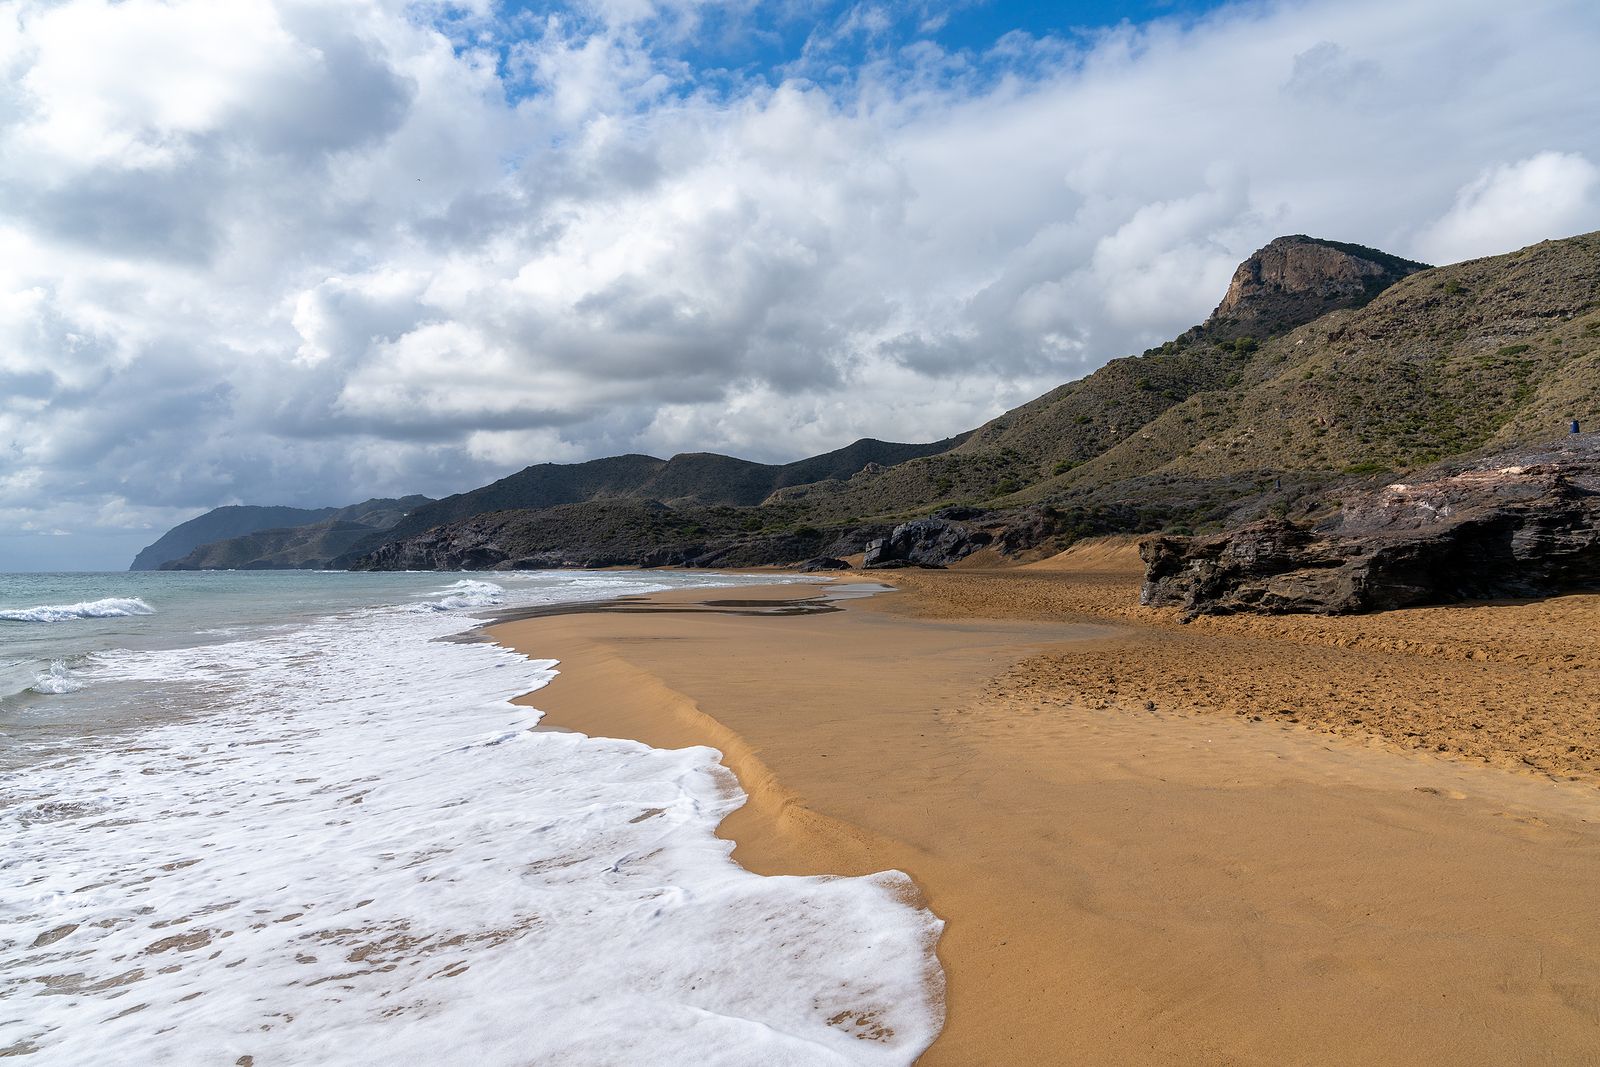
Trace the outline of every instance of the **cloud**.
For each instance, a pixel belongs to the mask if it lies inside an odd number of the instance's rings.
[[[530,463],[635,451],[718,450],[778,461],[872,436],[927,440],[960,431],[1108,360],[1168,339],[1210,311],[1238,260],[1278,233],[1309,232],[1435,260],[1487,253],[1600,225],[1595,175],[1600,139],[1585,105],[1599,94],[1600,11],[1578,2],[1456,4],[1448,21],[1429,2],[1307,0],[1222,7],[1204,16],[1052,38],[1012,31],[987,50],[944,49],[916,29],[943,9],[925,4],[909,20],[873,3],[820,6],[823,29],[768,68],[700,69],[693,56],[703,30],[774,24],[756,0],[596,0],[516,15],[496,4],[357,0],[17,0],[0,14],[0,549],[14,566],[40,541],[138,547],[175,520],[225,502],[331,505],[378,494],[456,492]],[[75,537],[22,536],[25,524]]]
[[[1421,235],[1419,245],[1433,262],[1446,263],[1503,252],[1544,239],[1594,227],[1600,218],[1600,168],[1580,153],[1545,151],[1517,162],[1494,166],[1460,189],[1450,210]]]

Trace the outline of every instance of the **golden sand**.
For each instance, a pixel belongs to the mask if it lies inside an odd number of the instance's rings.
[[[1600,768],[1595,767],[1600,596],[1471,608],[1433,608],[1352,619],[1219,619],[1186,626],[1136,606],[1137,571],[1127,546],[1111,544],[1013,570],[891,573],[899,592],[843,603],[841,612],[756,617],[697,606],[718,594],[667,593],[632,611],[559,615],[496,626],[495,639],[562,665],[560,678],[528,699],[562,727],[667,746],[717,746],[752,799],[721,826],[741,863],[761,873],[856,873],[892,867],[910,872],[948,925],[938,950],[948,978],[948,1022],[922,1064],[1600,1064]],[[721,594],[746,600],[794,599],[793,586]]]

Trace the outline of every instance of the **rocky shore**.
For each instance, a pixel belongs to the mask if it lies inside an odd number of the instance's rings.
[[[1154,536],[1141,543],[1141,556],[1148,568],[1140,602],[1151,607],[1180,607],[1185,617],[1243,612],[1345,614],[1462,600],[1544,596],[1600,588],[1600,434],[1573,435],[1558,444],[1505,450],[1466,464],[1457,462],[1423,471],[1404,482],[1342,491],[1331,499],[1338,509],[1322,522],[1270,518],[1209,537]]]

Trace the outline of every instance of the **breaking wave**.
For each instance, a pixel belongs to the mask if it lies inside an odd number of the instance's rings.
[[[86,619],[154,615],[156,610],[142,599],[113,597],[65,605],[45,605],[19,609],[0,610],[0,620],[17,622],[50,623]]]
[[[0,912],[8,926],[0,942],[0,1049],[24,1050],[39,1067],[100,1062],[153,1063],[472,1062],[478,1066],[644,1064],[666,1067],[908,1067],[940,1029],[942,979],[933,950],[942,926],[898,871],[863,877],[763,877],[738,866],[715,828],[745,797],[712,748],[652,749],[639,743],[534,729],[542,713],[511,701],[555,678],[557,665],[487,643],[443,640],[474,628],[468,613],[381,607],[216,644],[94,653],[94,689],[144,692],[188,711],[132,730],[95,730],[0,779]],[[497,597],[499,586],[464,580],[429,597]],[[508,600],[550,603],[607,587],[598,578],[585,590]],[[651,585],[631,577],[611,595]]]
[[[422,611],[451,611],[500,606],[505,603],[505,588],[493,583],[473,580],[460,580],[430,594],[442,598],[417,606]]]
[[[65,661],[58,659],[52,662],[48,670],[39,672],[30,690],[35,693],[51,695],[73,692],[83,689],[87,684],[66,666]]]

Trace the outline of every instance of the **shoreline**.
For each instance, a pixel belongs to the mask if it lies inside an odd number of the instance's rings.
[[[1157,1063],[1581,1061],[1600,1056],[1600,926],[1586,921],[1600,877],[1600,803],[1593,790],[1277,722],[1096,699],[1079,675],[1114,664],[1161,675],[1163,642],[1182,660],[1209,646],[1220,667],[1243,655],[1226,626],[1165,631],[1130,612],[1106,611],[1105,589],[1126,587],[1126,573],[1086,555],[1075,574],[873,573],[901,590],[817,612],[778,614],[749,604],[792,602],[827,585],[740,588],[741,615],[706,591],[660,593],[622,607],[493,623],[484,632],[520,652],[563,661],[557,679],[518,702],[540,707],[549,726],[673,747],[702,743],[720,749],[750,800],[717,828],[746,868],[764,874],[855,874],[893,868],[908,872],[947,927],[938,948],[948,990],[946,1027],[919,1063],[1052,1062],[1067,1048],[1081,1062]],[[1052,604],[1028,600],[1021,582],[1068,590]],[[1291,661],[1304,662],[1313,641],[1282,637]],[[1092,610],[1063,610],[1075,596]]]

